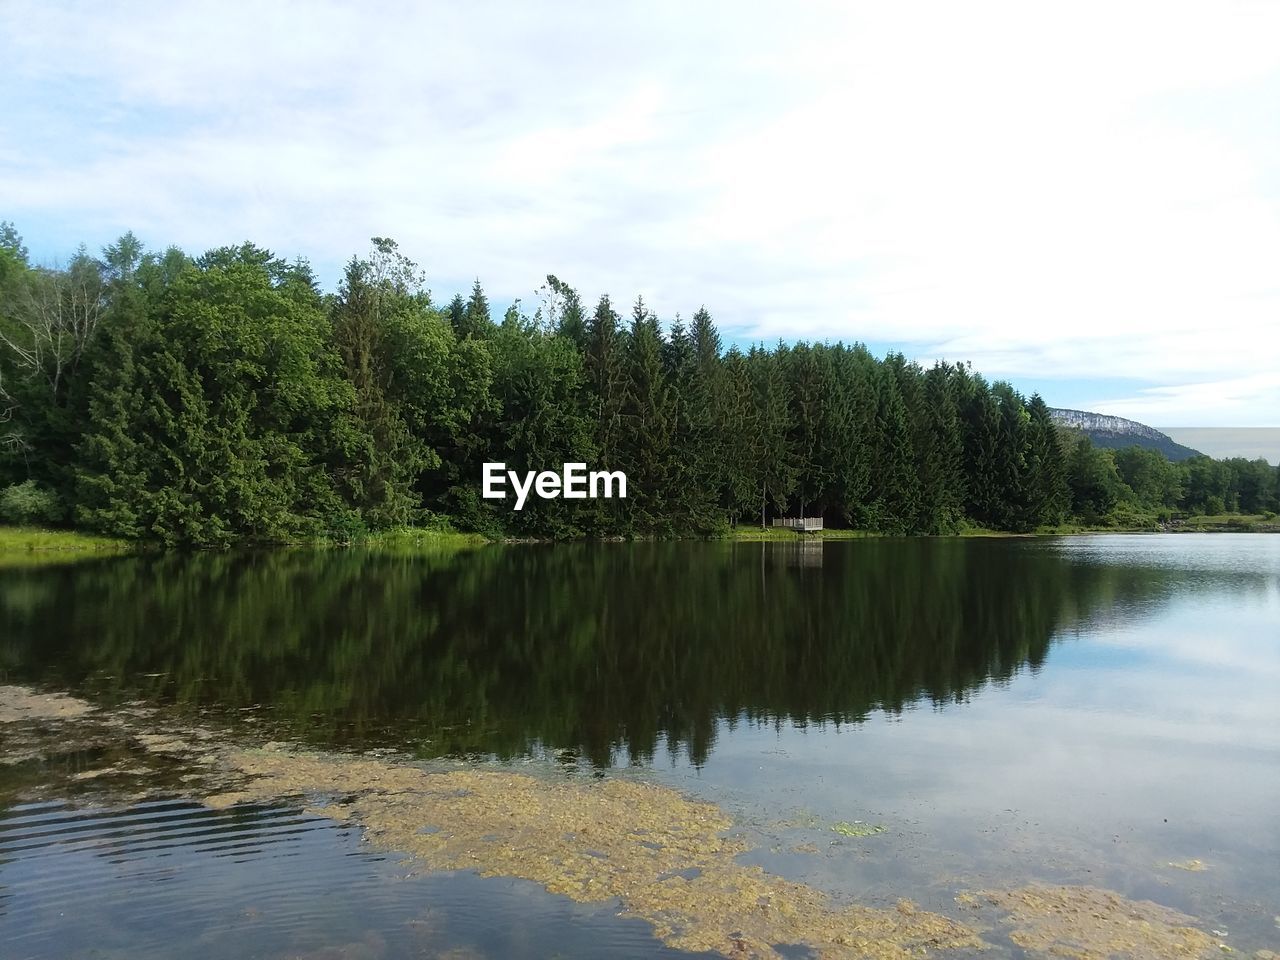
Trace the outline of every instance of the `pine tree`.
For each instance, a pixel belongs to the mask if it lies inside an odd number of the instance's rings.
[[[466,303],[460,294],[455,294],[446,311],[451,327],[459,338],[463,337],[467,328],[466,313]]]
[[[931,410],[926,397],[924,376],[917,364],[907,363],[903,354],[891,354],[886,359],[886,364],[893,372],[906,412],[911,442],[916,480],[915,509],[908,529],[913,533],[936,534],[942,530],[943,476],[942,452],[939,446]]]
[[[0,487],[30,481],[65,502],[77,522],[105,532],[176,543],[218,545],[423,521],[435,512],[495,535],[665,534],[795,511],[892,532],[946,533],[970,521],[1001,529],[1028,530],[1077,514],[1091,521],[1117,510],[1256,511],[1280,508],[1280,474],[1266,463],[1198,457],[1176,466],[1149,450],[1109,451],[1063,441],[1039,395],[1027,401],[1006,383],[989,384],[966,367],[940,364],[925,372],[898,353],[877,361],[863,345],[800,344],[727,351],[705,306],[686,324],[677,316],[667,335],[641,300],[625,328],[606,295],[588,318],[575,290],[549,274],[540,313],[525,317],[516,301],[496,326],[481,284],[437,310],[416,267],[389,240],[374,238],[374,255],[349,265],[337,293],[323,298],[306,261],[284,261],[251,244],[214,250],[194,262],[174,247],[161,256],[146,254],[131,233],[104,249],[100,263],[82,250],[66,269],[33,268],[16,229],[0,226]],[[533,501],[518,516],[478,497],[479,463],[496,455],[525,470],[573,460],[629,473],[629,501]]]
[[[127,539],[145,539],[151,534],[147,503],[152,494],[151,460],[154,454],[138,413],[148,407],[153,388],[148,375],[150,352],[158,348],[144,295],[137,285],[123,281],[115,291],[95,343],[86,361],[86,373],[91,383],[85,432],[77,451],[76,483],[77,507],[75,521],[89,528]]]
[[[937,459],[938,480],[935,494],[937,501],[935,514],[937,529],[933,532],[948,533],[956,531],[963,520],[965,489],[963,433],[958,409],[956,379],[951,368],[944,364],[936,364],[925,375],[925,396],[928,409],[928,417]]]
[[[146,276],[141,287],[160,287],[158,296],[148,299],[128,280],[118,283],[92,362],[96,372],[87,395],[88,416],[77,474],[81,521],[105,532],[159,539],[172,544],[223,546],[241,540],[272,542],[320,532],[343,507],[323,462],[337,437],[330,427],[351,399],[329,338],[329,324],[306,274],[251,245],[213,251],[177,272],[169,282]]]
[[[891,365],[882,366],[878,386],[878,396],[876,450],[876,465],[871,488],[876,491],[875,512],[877,527],[884,532],[904,534],[912,530],[919,512],[920,487],[916,473],[908,412]]]
[[[1027,529],[1043,525],[1055,525],[1062,522],[1070,506],[1070,492],[1066,482],[1066,471],[1063,455],[1047,404],[1037,393],[1033,395],[1028,406],[1029,416],[1027,450],[1026,514],[1021,525]]]
[[[763,461],[760,420],[751,368],[746,357],[735,346],[727,352],[723,362],[723,375],[716,395],[715,418],[715,434],[720,437],[722,454],[719,461],[720,496],[732,523],[753,514],[759,505],[759,488],[755,472],[758,464]]]
[[[490,313],[490,307],[479,280],[477,278],[473,284],[472,292],[460,319],[454,326],[458,339],[487,339],[493,335],[494,325]],[[451,307],[451,318],[453,312]]]
[[[560,280],[554,275],[547,275],[547,289],[549,298],[555,305],[553,312],[554,316],[549,317],[556,332],[570,340],[579,351],[585,351],[587,340],[587,324],[579,295],[576,290]]]
[[[747,357],[751,368],[756,408],[755,435],[752,439],[752,458],[751,471],[758,498],[761,526],[766,526],[768,508],[772,505],[776,512],[785,512],[787,502],[797,486],[798,472],[795,455],[788,433],[790,410],[787,381],[779,356],[755,346]]]
[[[788,377],[790,405],[788,437],[796,459],[797,478],[798,516],[805,516],[815,500],[819,505],[815,513],[821,512],[825,495],[834,481],[830,461],[823,448],[826,395],[831,388],[814,348],[803,341],[788,350],[779,345],[777,353],[785,367]]]
[[[994,469],[996,497],[992,520],[998,529],[1024,531],[1028,528],[1028,481],[1029,417],[1021,399],[1007,383],[998,383],[994,389],[997,399],[999,421]]]
[[[344,363],[347,378],[354,391],[353,413],[356,426],[351,438],[359,445],[351,451],[351,465],[338,473],[346,495],[369,525],[376,528],[408,524],[418,503],[411,488],[418,475],[432,463],[425,445],[411,434],[397,398],[388,392],[393,379],[388,318],[393,308],[387,301],[397,294],[376,281],[371,263],[354,259],[348,265],[334,306],[333,321],[334,337]]]
[[[997,466],[1000,426],[1000,412],[989,387],[981,377],[971,377],[966,374],[964,379],[965,397],[962,408],[963,414],[965,465],[966,516],[981,524],[995,526],[1000,522],[1002,490],[997,475]]]
[[[829,515],[838,521],[847,522],[849,518],[846,491],[849,474],[856,469],[857,438],[847,385],[840,375],[836,351],[824,345],[813,347],[817,368],[817,379],[822,386],[819,401],[818,440],[814,458],[816,464],[813,515]]]
[[[690,334],[698,368],[705,373],[714,367],[720,358],[721,346],[721,338],[710,313],[704,305],[695,312],[690,328]]]
[[[725,520],[723,463],[725,437],[718,427],[717,409],[720,373],[718,355],[698,355],[692,333],[677,314],[664,345],[663,366],[672,399],[673,426],[669,508],[687,529],[708,532],[720,527]],[[703,336],[716,335],[708,315],[703,311]]]
[[[641,297],[635,303],[626,349],[626,387],[621,418],[624,429],[621,447],[628,480],[627,514],[630,518],[628,533],[673,532],[673,518],[669,496],[673,494],[675,409],[662,360],[664,345],[657,319],[645,306]]]
[[[609,297],[605,294],[600,300],[588,324],[587,339],[586,368],[595,411],[595,441],[601,463],[606,469],[613,469],[622,430],[621,414],[626,385],[626,373],[623,350],[624,338],[619,328],[620,318],[612,308]]]
[[[878,364],[864,346],[860,344],[851,349],[837,348],[835,359],[837,376],[842,383],[849,423],[849,439],[841,453],[843,466],[837,476],[838,494],[844,514],[855,527],[870,529],[875,527],[875,495],[873,488],[877,450],[877,402],[876,385]]]
[[[545,469],[547,465],[571,462],[594,463],[595,455],[591,435],[593,425],[584,399],[585,373],[582,357],[565,337],[522,323],[505,323],[494,339],[493,386],[502,415],[496,420],[492,438],[484,452],[486,459],[501,459],[516,471]],[[520,513],[486,505],[484,520],[477,526],[499,532],[510,529],[525,535],[563,537],[581,536],[589,522],[592,508],[564,498],[546,500],[531,498]]]

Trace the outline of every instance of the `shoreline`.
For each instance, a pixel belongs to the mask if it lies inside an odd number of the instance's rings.
[[[898,535],[876,531],[832,528],[805,533],[783,528],[736,527],[719,534],[674,538],[576,538],[561,540],[512,537],[491,537],[484,534],[432,528],[399,528],[348,541],[320,538],[278,543],[243,543],[225,549],[350,549],[409,554],[430,550],[453,550],[472,549],[493,544],[669,542],[689,541],[750,543],[882,539],[1015,539],[1102,534],[1134,534],[1175,535],[1201,533],[1280,533],[1280,518],[1243,515],[1225,515],[1210,517],[1194,517],[1168,524],[1089,525],[1072,523],[1024,532],[1004,531],[974,527],[943,535]],[[120,556],[157,551],[169,552],[183,550],[147,541],[129,541],[76,531],[28,527],[0,526],[0,566],[63,559]]]

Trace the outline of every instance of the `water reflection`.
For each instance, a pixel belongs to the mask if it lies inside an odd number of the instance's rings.
[[[1055,542],[888,540],[791,544],[534,545],[409,557],[354,551],[304,551],[125,558],[54,568],[0,572],[0,670],[17,679],[36,679],[118,700],[141,696],[230,713],[259,705],[294,735],[329,744],[408,743],[424,755],[487,753],[513,757],[538,749],[569,750],[599,765],[651,758],[663,744],[701,765],[712,751],[721,720],[807,725],[859,723],[876,710],[894,714],[913,704],[963,701],[984,685],[1040,668],[1054,640],[1145,615],[1173,595],[1209,589],[1217,595],[1274,589],[1275,572],[1250,566],[1111,563],[1081,540],[1066,548]]]
[[[1036,881],[1101,886],[1175,907],[1224,932],[1241,954],[1276,945],[1280,867],[1280,538],[1236,536],[1110,537],[1064,539],[524,546],[424,556],[345,551],[142,557],[0,571],[0,680],[41,681],[108,703],[146,697],[237,725],[254,716],[254,738],[283,734],[325,745],[409,747],[426,756],[560,754],[603,766],[676,754],[676,762],[635,773],[721,805],[754,840],[747,862],[855,900],[891,905],[903,894],[938,912],[955,911],[955,892]],[[492,956],[662,956],[647,924],[564,904],[535,888],[451,874],[399,886],[396,865],[366,860],[353,836],[292,809],[263,806],[230,816],[167,797],[159,780],[146,801],[86,812],[63,804],[10,806],[0,814],[0,934],[23,932],[22,956],[168,956],[179,941],[191,956],[391,956],[461,944]],[[0,806],[34,782],[55,786],[40,795],[61,802],[82,758],[72,753],[0,769]],[[885,833],[857,841],[833,834],[831,824],[857,820],[884,825]]]

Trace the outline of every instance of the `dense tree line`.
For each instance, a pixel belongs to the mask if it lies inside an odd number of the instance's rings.
[[[879,360],[861,345],[805,343],[725,350],[707,309],[665,325],[638,299],[626,319],[607,295],[589,308],[570,285],[548,276],[541,305],[530,317],[516,303],[496,321],[480,284],[441,307],[433,300],[419,271],[390,240],[376,238],[370,256],[351,260],[336,293],[323,294],[306,262],[287,262],[250,243],[191,257],[176,248],[149,254],[130,233],[95,257],[82,250],[59,270],[34,266],[11,224],[0,226],[0,506],[8,518],[71,524],[117,536],[195,545],[285,541],[315,535],[354,537],[364,531],[443,519],[486,533],[549,537],[694,535],[781,515],[823,516],[830,525],[897,533],[948,533],[968,524],[1025,531],[1078,514],[1103,514],[1131,497],[1165,497],[1170,491],[1121,456],[1063,444],[1040,397],[1025,399],[1006,383],[989,383],[966,366],[942,363],[925,370],[896,353]],[[626,500],[531,500],[523,511],[480,497],[481,464],[494,459],[522,472],[578,461],[628,474]],[[1203,478],[1177,487],[1206,509],[1275,501],[1274,474],[1242,487],[1232,467],[1209,464]]]
[[[1134,446],[1117,450],[1095,448],[1084,436],[1068,438],[1067,475],[1072,494],[1072,512],[1084,521],[1119,520],[1141,516],[1168,519],[1179,515],[1262,514],[1280,512],[1280,471],[1262,459],[1229,458],[1218,461],[1202,454],[1180,462],[1171,462],[1159,451]]]

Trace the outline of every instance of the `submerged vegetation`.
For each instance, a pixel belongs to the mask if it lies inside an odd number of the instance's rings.
[[[874,836],[886,832],[887,828],[883,825],[875,824],[868,824],[862,821],[841,821],[832,825],[831,830],[839,835],[849,838],[864,838]]]
[[[955,363],[924,369],[896,353],[877,359],[862,345],[807,343],[726,350],[706,308],[664,324],[638,299],[627,323],[605,295],[590,309],[573,288],[551,275],[531,316],[517,302],[496,322],[478,281],[467,299],[434,300],[419,271],[390,240],[376,238],[370,256],[351,260],[336,292],[322,292],[306,262],[287,262],[250,243],[191,256],[175,248],[151,254],[129,233],[94,258],[82,250],[60,270],[34,266],[11,224],[0,225],[0,521],[70,526],[116,538],[200,546],[328,540],[353,543],[373,532],[440,523],[495,537],[567,538],[708,535],[786,514],[823,516],[828,526],[897,534],[957,532],[967,526],[1024,532],[1077,517],[1094,524],[1126,511],[1216,512],[1277,510],[1276,471],[1263,465],[1196,461],[1178,468],[1139,453],[1103,451],[1060,437],[1043,402]],[[627,473],[627,500],[535,501],[518,513],[480,497],[481,464],[492,459],[521,472],[575,461]]]
[[[663,786],[622,778],[567,778],[516,773],[502,767],[450,769],[415,764],[396,757],[316,753],[278,744],[246,744],[215,728],[180,726],[153,709],[105,712],[66,694],[42,694],[24,687],[0,686],[0,729],[21,749],[0,757],[0,795],[14,788],[17,800],[42,795],[39,787],[24,788],[21,768],[44,764],[80,744],[94,745],[73,764],[50,764],[48,770],[101,801],[129,790],[133,799],[144,799],[159,772],[214,809],[284,803],[307,805],[307,813],[354,824],[379,849],[408,854],[418,870],[475,871],[483,876],[523,878],[579,903],[617,902],[624,914],[648,921],[658,938],[673,948],[762,960],[780,960],[801,948],[819,957],[876,960],[981,956],[1006,938],[1030,956],[1107,960],[1206,960],[1224,947],[1192,917],[1156,903],[1089,886],[1061,885],[958,892],[949,911],[966,915],[960,920],[901,899],[891,906],[843,902],[815,886],[778,876],[739,858],[752,848],[752,837],[720,807]]]
[[[366,760],[271,749],[229,752],[228,766],[248,779],[240,789],[208,799],[213,804],[256,803],[287,796],[322,798],[314,812],[363,825],[368,839],[383,849],[408,852],[430,870],[477,870],[482,876],[507,876],[533,880],[550,891],[580,902],[618,901],[624,914],[648,920],[661,940],[678,949],[744,957],[783,958],[776,945],[803,945],[831,958],[898,960],[984,945],[972,928],[904,901],[890,909],[838,904],[821,891],[737,862],[751,846],[742,836],[727,835],[735,823],[718,806],[689,799],[671,788],[620,779],[569,781],[491,770],[431,771],[382,759]]]

